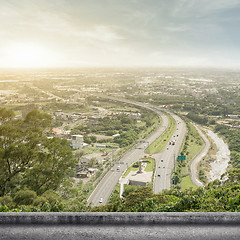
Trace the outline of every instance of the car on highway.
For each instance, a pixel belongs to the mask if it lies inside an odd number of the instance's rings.
[[[158,174],[158,177],[160,177],[160,174]]]
[[[120,170],[120,166],[118,166],[117,169],[118,172]]]
[[[102,203],[103,202],[103,198],[100,198],[99,203]]]

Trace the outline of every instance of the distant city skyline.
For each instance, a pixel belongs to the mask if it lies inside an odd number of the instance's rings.
[[[0,0],[0,68],[35,68],[80,67],[214,67],[219,68],[223,67],[240,69],[240,34],[239,30],[240,22],[240,0],[105,0],[7,0]]]

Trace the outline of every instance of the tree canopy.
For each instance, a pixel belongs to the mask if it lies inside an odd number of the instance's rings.
[[[1,120],[0,130],[0,196],[4,196],[8,193],[10,194],[24,188],[35,191],[37,194],[41,194],[50,189],[57,189],[75,163],[71,149],[67,141],[55,137],[53,138],[47,138],[45,133],[51,122],[51,117],[45,113],[42,113],[36,110],[29,112],[24,120],[15,120],[13,111],[5,109],[0,109],[0,122]]]
[[[113,197],[111,202],[105,205],[99,206],[92,208],[92,211],[97,212],[183,212],[187,211],[202,212],[209,212],[240,211],[240,169],[233,169],[222,175],[221,181],[217,180],[211,182],[205,187],[200,187],[195,190],[190,189],[182,191],[177,189],[164,190],[162,193],[154,194],[150,188],[146,187],[137,187],[123,193],[123,198],[117,197]]]

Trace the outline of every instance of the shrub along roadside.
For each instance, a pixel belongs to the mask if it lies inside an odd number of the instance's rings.
[[[240,212],[240,169],[233,169],[223,175],[227,175],[228,180],[224,181],[215,180],[203,188],[198,188],[195,190],[190,189],[182,191],[177,189],[165,190],[159,194],[154,194],[150,188],[146,187],[136,187],[125,192],[122,199],[116,197],[108,204],[103,206],[99,206],[92,209],[93,212],[184,212],[188,211],[199,212],[223,212],[227,211],[236,212]]]
[[[198,153],[202,149],[204,142],[203,140],[196,129],[191,123],[187,121],[186,123],[187,129],[187,133],[182,146],[180,152],[181,155],[186,156],[186,160],[177,160],[177,164],[176,165],[175,170],[172,176],[172,180],[175,187],[179,189],[181,188],[183,190],[190,186],[194,187],[195,186],[191,181],[189,177],[190,172],[190,168],[189,167],[192,160]],[[186,178],[185,181],[182,181],[183,178]]]

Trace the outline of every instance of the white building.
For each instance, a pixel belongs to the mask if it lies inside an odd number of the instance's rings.
[[[83,136],[81,135],[72,135],[71,138],[71,143],[72,141],[71,145],[73,149],[82,149],[84,144],[83,140]]]

